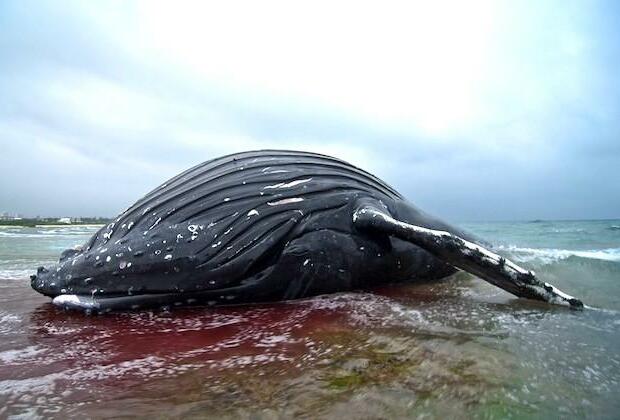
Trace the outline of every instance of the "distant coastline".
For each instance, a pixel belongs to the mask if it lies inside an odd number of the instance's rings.
[[[19,219],[0,220],[0,227],[61,227],[74,226],[97,227],[103,226],[109,222],[109,219],[103,218],[82,218],[65,223],[66,222],[59,222],[59,219],[55,218],[23,218]]]

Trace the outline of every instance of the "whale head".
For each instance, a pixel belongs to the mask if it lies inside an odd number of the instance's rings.
[[[38,267],[36,274],[31,275],[31,287],[38,292],[53,299],[53,303],[59,306],[80,309],[99,309],[106,302],[111,303],[123,298],[128,307],[134,306],[130,301],[136,301],[147,295],[156,295],[161,297],[168,294],[182,293],[188,289],[194,291],[199,284],[196,280],[189,282],[187,278],[188,265],[193,263],[190,258],[171,258],[161,250],[157,249],[150,253],[156,258],[151,259],[140,250],[128,251],[132,249],[129,243],[111,244],[90,249],[86,247],[64,250],[57,263],[46,267]]]

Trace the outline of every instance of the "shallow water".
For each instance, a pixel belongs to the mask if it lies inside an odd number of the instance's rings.
[[[62,250],[87,240],[94,228],[0,228],[0,416],[145,416],[258,418],[297,417],[389,418],[427,416],[433,418],[526,418],[573,417],[618,418],[620,411],[620,253],[620,221],[587,222],[479,223],[464,226],[498,246],[502,253],[537,271],[540,277],[581,298],[596,309],[578,311],[517,299],[469,275],[459,274],[439,283],[388,287],[369,293],[346,293],[281,304],[132,313],[91,316],[60,311],[29,288],[27,276],[38,266],[53,262]]]

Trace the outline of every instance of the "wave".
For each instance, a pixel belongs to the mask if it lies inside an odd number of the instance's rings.
[[[608,230],[620,230],[620,225],[612,225],[608,227]]]
[[[100,228],[96,226],[79,226],[57,227],[48,227],[44,226],[35,228],[27,228],[10,226],[0,230],[0,238],[61,238],[69,236],[82,236],[89,237]]]
[[[0,269],[0,281],[11,280],[21,280],[28,279],[30,275],[35,274],[36,269]]]
[[[571,250],[561,249],[539,248],[531,248],[511,246],[501,246],[497,248],[501,251],[507,251],[514,260],[525,262],[536,260],[546,263],[550,263],[566,259],[572,257],[616,262],[620,262],[620,248],[612,248],[596,250]]]

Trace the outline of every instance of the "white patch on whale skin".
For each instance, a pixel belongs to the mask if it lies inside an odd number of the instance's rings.
[[[191,235],[190,240],[192,241],[196,239],[198,235],[198,226],[196,225],[189,225],[187,228],[190,233],[191,231]]]
[[[63,294],[55,297],[52,301],[53,304],[57,306],[87,309],[99,308],[99,303],[95,299],[88,297],[75,295]]]
[[[312,180],[312,178],[309,178],[305,179],[297,180],[286,183],[280,183],[273,185],[269,185],[262,188],[264,189],[276,189],[289,188],[308,182]]]
[[[148,230],[152,230],[162,219],[160,216],[149,228]]]
[[[273,202],[266,203],[270,206],[274,206],[288,204],[304,201],[304,199],[299,197],[295,197],[293,198],[289,198],[280,200]]]

